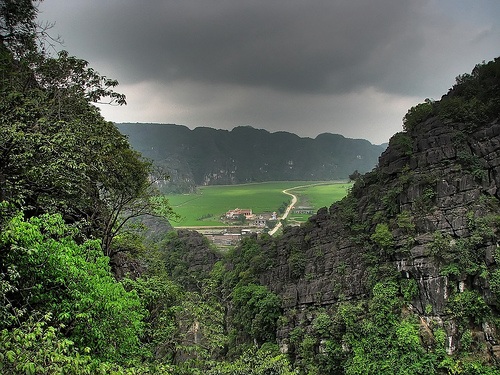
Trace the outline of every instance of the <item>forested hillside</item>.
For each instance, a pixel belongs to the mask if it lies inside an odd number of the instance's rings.
[[[300,227],[286,228],[280,237],[247,237],[235,248],[222,254],[197,232],[171,230],[166,220],[173,215],[167,202],[153,187],[150,175],[162,176],[132,148],[112,123],[105,121],[92,103],[105,100],[123,104],[126,98],[114,91],[117,83],[99,75],[85,61],[63,52],[50,56],[42,44],[47,32],[36,25],[37,9],[30,0],[0,2],[0,372],[4,374],[228,374],[399,374],[462,374],[491,375],[499,373],[500,243],[500,59],[477,65],[472,72],[458,77],[455,85],[438,101],[427,101],[409,110],[403,122],[404,131],[393,136],[374,171],[358,176],[351,192],[340,202],[319,211]]]
[[[289,132],[279,132],[271,133],[265,130],[239,126],[230,131],[201,127],[191,130],[184,126],[163,124],[142,124],[117,124],[119,130],[127,136],[133,148],[165,169],[170,177],[163,187],[167,192],[184,192],[189,191],[200,185],[229,184],[269,181],[298,180],[345,180],[355,170],[364,173],[370,171],[376,164],[379,156],[385,148],[360,139],[349,139],[339,135],[326,133],[318,135],[315,139],[303,138]]]

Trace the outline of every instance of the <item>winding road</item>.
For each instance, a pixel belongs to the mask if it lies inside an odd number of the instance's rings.
[[[287,218],[290,212],[295,205],[297,201],[297,196],[289,192],[289,190],[295,189],[303,186],[298,186],[292,188],[286,189],[282,191],[283,193],[288,195],[292,197],[292,201],[291,202],[287,207],[285,211],[282,216],[278,218],[278,222],[274,228],[267,233],[272,236],[273,235],[282,227],[282,223],[281,220],[283,220]]]
[[[292,197],[292,201],[291,202],[287,207],[283,215],[279,218],[278,217],[278,222],[274,228],[267,233],[270,235],[274,235],[282,226],[281,220],[286,219],[293,208],[297,202],[298,199],[296,195],[290,193],[290,190],[292,190],[300,188],[320,185],[324,185],[325,183],[326,182],[321,182],[319,183],[310,184],[299,186],[297,186],[283,190],[282,192]]]

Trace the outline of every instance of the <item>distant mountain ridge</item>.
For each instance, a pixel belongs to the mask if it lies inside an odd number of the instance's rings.
[[[127,135],[132,147],[157,164],[166,168],[171,177],[165,188],[168,192],[187,192],[200,185],[233,184],[255,182],[289,180],[327,180],[346,179],[355,170],[364,173],[374,168],[385,147],[371,144],[368,140],[346,138],[342,135],[323,133],[314,138],[303,138],[288,132],[272,132],[247,126],[240,126],[230,130],[224,130],[205,127],[198,127],[192,130],[183,125],[138,123],[121,123],[116,125],[122,134]]]

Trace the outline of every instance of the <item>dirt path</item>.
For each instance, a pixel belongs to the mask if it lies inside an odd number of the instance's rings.
[[[285,211],[282,216],[277,220],[279,220],[275,227],[271,230],[267,233],[272,236],[273,235],[282,227],[282,223],[281,220],[283,220],[287,218],[291,210],[292,210],[295,205],[297,201],[297,196],[289,192],[289,190],[295,189],[301,187],[299,186],[291,188],[287,189],[286,189],[282,191],[283,193],[288,195],[292,197],[292,201],[291,202],[287,207]]]

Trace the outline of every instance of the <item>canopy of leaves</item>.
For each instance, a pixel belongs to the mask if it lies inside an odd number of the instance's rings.
[[[234,289],[232,293],[232,298],[234,305],[234,314],[233,323],[235,327],[249,335],[256,340],[261,343],[272,341],[275,336],[277,325],[277,320],[281,314],[281,302],[280,298],[269,290],[265,286],[253,284],[243,286],[239,286]]]
[[[114,236],[131,217],[154,211],[150,197],[155,194],[150,177],[153,173],[152,165],[131,149],[126,139],[113,124],[104,120],[93,103],[105,101],[111,104],[125,104],[125,97],[113,90],[117,82],[100,75],[88,66],[87,61],[70,56],[65,50],[52,57],[40,47],[40,36],[35,21],[37,10],[31,1],[1,1],[0,6],[6,13],[0,13],[0,126],[0,201],[9,201],[29,216],[33,216],[48,212],[60,212],[66,222],[80,222],[84,227],[83,235],[101,237],[104,253],[112,255],[111,243]]]
[[[477,64],[470,74],[465,74],[461,75],[456,78],[456,83],[441,100],[435,102],[429,99],[424,102],[413,107],[409,110],[403,119],[403,126],[405,131],[410,131],[416,128],[418,124],[432,116],[438,116],[445,122],[459,122],[467,124],[472,127],[491,121],[500,116],[500,56],[486,63]]]
[[[0,267],[4,283],[9,283],[11,287],[1,298],[8,303],[4,306],[2,327],[9,327],[25,320],[29,315],[40,314],[51,314],[55,325],[63,324],[65,335],[72,340],[81,348],[89,347],[94,355],[103,358],[125,357],[138,353],[140,348],[140,337],[142,333],[144,312],[136,293],[125,291],[122,285],[113,278],[108,264],[110,260],[103,255],[98,242],[88,241],[78,246],[72,238],[77,234],[74,229],[65,225],[60,215],[47,215],[32,218],[27,222],[19,215],[11,219],[0,234],[0,250],[2,254]]]

